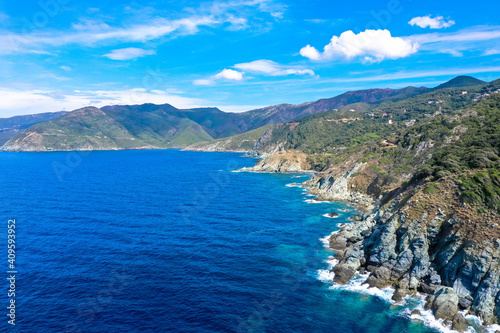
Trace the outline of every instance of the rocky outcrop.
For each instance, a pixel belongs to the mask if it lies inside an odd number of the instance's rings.
[[[303,185],[310,187],[309,188],[309,192],[315,195],[321,200],[326,200],[347,202],[365,210],[372,209],[374,200],[371,196],[360,192],[351,187],[348,182],[350,178],[362,168],[364,167],[364,163],[354,163],[345,171],[335,171],[327,172],[312,178]]]
[[[369,272],[369,277],[366,282],[372,287],[381,288],[391,286],[396,289],[394,300],[399,301],[405,295],[417,292],[428,294],[427,307],[432,310],[436,317],[448,321],[457,330],[464,330],[465,320],[457,311],[464,310],[481,318],[485,324],[500,323],[500,241],[497,237],[477,239],[473,232],[467,228],[470,221],[464,219],[452,205],[439,207],[430,207],[426,210],[420,210],[418,197],[421,193],[418,188],[407,190],[411,197],[400,196],[385,207],[365,216],[362,220],[346,224],[341,230],[330,237],[330,247],[336,251],[336,257],[340,262],[332,269],[335,274],[334,283],[345,284],[358,272]]]
[[[434,316],[438,319],[452,320],[458,313],[459,308],[458,305],[459,298],[457,294],[453,288],[441,286],[436,288],[434,292],[427,297],[427,302],[426,306],[431,309],[432,309]]]
[[[238,172],[248,171],[249,172],[258,172],[281,173],[307,173],[312,172],[308,169],[310,168],[307,158],[307,155],[299,152],[279,150],[260,160],[252,167],[239,169]]]

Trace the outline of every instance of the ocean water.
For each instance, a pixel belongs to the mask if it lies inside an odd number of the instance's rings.
[[[234,169],[253,165],[256,160],[231,153],[208,153],[152,150],[79,153],[0,153],[0,246],[1,274],[7,276],[7,220],[16,218],[16,326],[8,325],[5,309],[0,326],[2,332],[338,332],[434,332],[420,321],[409,319],[409,311],[393,306],[385,299],[360,290],[352,291],[334,286],[328,280],[329,259],[334,254],[328,251],[321,240],[356,212],[346,205],[337,203],[308,203],[303,189],[285,185],[306,180],[306,175],[234,173]],[[4,281],[1,308],[6,309],[8,283]],[[322,215],[336,210],[341,216],[334,219]]]

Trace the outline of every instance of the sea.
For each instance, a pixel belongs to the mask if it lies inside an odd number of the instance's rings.
[[[332,284],[333,253],[325,245],[326,237],[359,212],[344,203],[318,202],[302,188],[292,184],[306,181],[310,175],[232,172],[239,168],[252,166],[257,160],[234,153],[212,153],[171,150],[137,150],[131,151],[58,152],[40,153],[0,153],[0,275],[2,279],[0,332],[201,332],[375,332],[391,333],[412,332],[439,332],[430,318],[412,316],[410,310],[421,307],[421,302],[409,299],[403,304],[391,304],[389,290],[371,290],[355,282],[345,287]],[[14,296],[8,294],[12,287],[10,276],[14,275]],[[324,214],[338,212],[338,218],[329,218]],[[15,244],[14,252],[8,253],[8,244]],[[12,321],[12,299],[15,303],[13,326]]]

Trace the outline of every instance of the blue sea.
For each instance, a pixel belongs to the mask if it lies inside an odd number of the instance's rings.
[[[328,277],[329,259],[334,254],[326,249],[321,239],[338,229],[337,225],[357,213],[353,208],[341,203],[308,203],[309,196],[300,188],[285,185],[306,180],[308,175],[233,173],[235,169],[253,165],[256,160],[233,153],[180,152],[176,150],[29,153],[0,153],[0,196],[1,210],[0,247],[1,273],[3,277],[0,331],[5,332],[349,332],[434,332],[420,321],[409,319],[409,312],[393,306],[383,297],[333,286]],[[16,326],[7,323],[8,289],[7,224],[9,219],[16,219]],[[341,215],[335,219],[322,216],[333,211]]]

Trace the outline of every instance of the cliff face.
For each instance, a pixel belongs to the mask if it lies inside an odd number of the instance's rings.
[[[345,285],[357,272],[370,274],[367,282],[370,286],[380,288],[391,286],[396,289],[393,297],[395,301],[400,301],[404,296],[418,292],[429,294],[426,306],[432,309],[436,317],[449,321],[457,331],[468,327],[458,310],[466,310],[471,314],[479,316],[487,324],[500,323],[500,224],[500,215],[493,213],[481,216],[471,216],[472,207],[467,207],[460,203],[456,185],[447,179],[441,183],[442,192],[429,195],[425,184],[402,192],[394,199],[370,213],[365,215],[363,219],[346,224],[341,230],[330,237],[330,247],[337,252],[335,256],[339,262],[334,268],[334,282]],[[366,195],[353,193],[343,185],[349,174],[345,174],[334,180],[331,175],[317,177],[306,183],[313,186],[311,192],[318,194],[323,198],[354,200],[353,204],[359,204],[362,197],[364,205],[370,200]]]
[[[338,201],[346,202],[356,206],[358,208],[364,210],[370,210],[374,208],[373,204],[374,202],[372,197],[364,193],[354,190],[355,185],[350,183],[351,176],[365,167],[365,163],[351,163],[346,165],[346,170],[335,170],[313,177],[308,181],[303,184],[309,188],[309,192],[321,200]]]
[[[255,166],[248,168],[243,168],[237,171],[264,172],[268,172],[273,173],[277,172],[284,173],[310,172],[310,166],[307,159],[307,155],[303,153],[294,151],[287,151],[279,150],[279,147],[277,147],[277,151],[266,157],[258,161]]]

